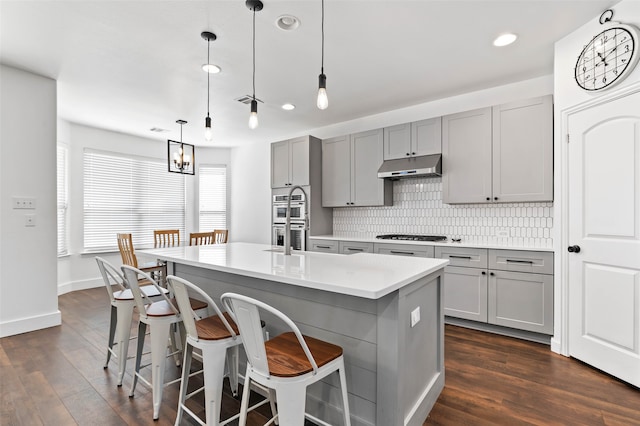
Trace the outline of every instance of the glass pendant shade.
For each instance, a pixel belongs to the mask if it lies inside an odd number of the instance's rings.
[[[251,110],[248,124],[250,129],[254,129],[258,127],[257,105],[257,101],[252,99],[251,104]]]
[[[319,74],[319,86],[317,98],[317,107],[322,110],[326,109],[329,103],[326,91],[326,74]]]

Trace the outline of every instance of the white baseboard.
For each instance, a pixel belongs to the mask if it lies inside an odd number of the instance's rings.
[[[58,296],[74,291],[100,287],[104,285],[102,278],[95,278],[78,281],[73,281],[58,285]]]
[[[13,320],[0,323],[0,338],[6,337],[42,329],[61,325],[61,312],[57,310],[51,313]]]
[[[568,355],[562,352],[562,350],[561,341],[553,337],[551,340],[551,347],[550,345],[551,351],[552,351],[561,355],[568,356]]]

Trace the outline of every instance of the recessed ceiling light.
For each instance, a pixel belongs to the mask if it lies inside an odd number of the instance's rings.
[[[220,73],[221,72],[221,68],[219,66],[212,64],[203,64],[202,67],[203,71],[214,74]]]
[[[153,127],[149,129],[151,130],[149,131],[153,132],[162,133],[169,132],[169,130],[161,128],[155,127]]]
[[[300,24],[300,22],[298,18],[292,15],[283,15],[277,18],[276,23],[277,27],[281,29],[286,31],[290,31],[294,30],[298,28]]]
[[[510,33],[506,33],[499,36],[493,41],[493,45],[497,47],[501,47],[506,46],[513,43],[517,39],[517,35]]]
[[[288,111],[295,109],[295,105],[294,105],[290,103],[284,103],[281,108]]]

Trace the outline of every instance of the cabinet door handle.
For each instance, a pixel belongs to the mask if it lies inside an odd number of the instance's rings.
[[[499,197],[494,197],[494,201],[495,199],[497,202],[498,198]]]
[[[533,264],[534,262],[530,260],[518,260],[506,259],[506,262],[509,263],[514,263],[529,264]]]
[[[482,271],[481,273],[482,275],[486,275],[486,271]]]
[[[490,197],[486,197],[486,200],[489,201],[490,201]]]
[[[357,248],[347,247],[347,250],[352,251],[363,251],[365,250],[361,248]]]
[[[397,251],[391,250],[390,253],[393,254],[397,254],[410,255],[412,256],[416,253],[412,252],[402,251]]]
[[[490,275],[491,276],[495,276],[494,272],[490,272],[489,276]]]
[[[449,258],[463,259],[467,260],[471,260],[471,257],[469,256],[461,256],[453,255],[449,255]]]
[[[317,245],[316,248],[326,249],[330,249],[332,247],[328,246],[323,246]]]
[[[411,155],[415,155],[415,152],[412,152]]]

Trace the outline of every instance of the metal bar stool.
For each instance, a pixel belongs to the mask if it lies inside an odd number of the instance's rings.
[[[350,426],[350,420],[343,353],[341,347],[307,336],[303,336],[297,326],[282,312],[258,300],[232,293],[224,293],[222,297],[222,303],[233,315],[239,330],[247,356],[247,364],[241,408],[239,426],[246,426],[250,383],[255,382],[274,391],[278,400],[277,409],[277,419],[273,419],[269,422],[278,421],[281,426],[303,425],[306,417],[315,422],[326,423],[305,413],[306,389],[310,385],[337,371],[340,379],[343,408],[344,424]],[[281,334],[265,342],[260,323],[260,309],[278,317],[292,331]]]
[[[153,404],[153,420],[158,419],[164,386],[180,381],[180,378],[164,384],[164,377],[167,352],[167,344],[172,324],[182,323],[182,317],[174,301],[170,300],[166,294],[162,294],[163,300],[153,302],[145,297],[138,284],[138,275],[150,281],[153,286],[160,291],[161,288],[151,276],[139,269],[124,264],[122,268],[125,279],[132,291],[139,314],[138,341],[133,382],[129,396],[133,398],[138,378],[152,388]],[[144,340],[147,324],[150,329],[152,380],[148,381],[140,374],[141,360],[144,344]],[[202,315],[206,315],[207,303],[194,299],[190,299],[191,309]]]

